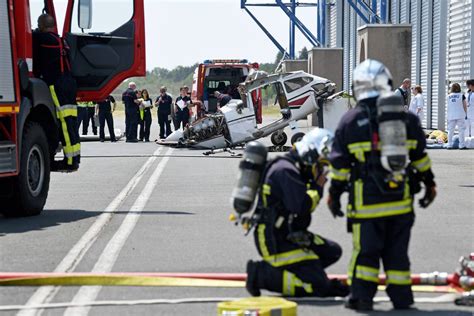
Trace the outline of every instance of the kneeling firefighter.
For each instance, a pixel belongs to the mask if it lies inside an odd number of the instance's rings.
[[[317,128],[303,137],[288,154],[274,159],[266,163],[267,149],[257,141],[247,144],[245,155],[240,167],[242,172],[239,181],[239,185],[233,193],[234,207],[239,214],[250,211],[254,203],[256,192],[259,191],[259,197],[255,211],[249,221],[256,226],[254,233],[255,242],[263,261],[247,263],[247,277],[246,288],[252,296],[260,296],[260,288],[290,296],[346,296],[349,292],[348,287],[337,280],[329,280],[324,269],[341,258],[342,250],[338,244],[308,231],[312,213],[318,204],[323,193],[323,187],[326,181],[324,167],[328,164],[324,161],[329,152],[333,136],[329,131]],[[256,184],[252,190],[250,183]]]
[[[392,93],[392,79],[389,70],[380,62],[373,60],[366,60],[354,69],[353,91],[358,103],[356,107],[345,114],[340,121],[329,158],[331,163],[331,185],[329,191],[328,205],[334,216],[343,216],[340,201],[341,194],[345,191],[349,191],[349,200],[347,209],[348,229],[353,235],[353,253],[348,272],[348,282],[351,288],[351,295],[346,304],[347,308],[358,310],[371,310],[379,281],[379,267],[382,260],[386,275],[387,292],[395,309],[408,309],[414,302],[411,287],[410,263],[408,255],[408,247],[411,229],[414,222],[413,203],[414,194],[420,191],[422,181],[426,188],[425,195],[419,202],[421,207],[426,208],[436,197],[436,188],[429,158],[425,150],[426,140],[418,117],[412,113],[404,111],[402,98]]]

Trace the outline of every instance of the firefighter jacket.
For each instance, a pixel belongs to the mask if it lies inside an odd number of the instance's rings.
[[[318,256],[311,250],[304,249],[288,240],[289,233],[306,231],[311,221],[311,214],[319,202],[322,192],[322,188],[315,186],[308,186],[307,182],[297,166],[294,158],[291,153],[285,156],[277,158],[268,164],[264,174],[257,210],[259,216],[258,225],[254,234],[257,247],[264,260],[274,267],[281,267],[309,260],[317,260]],[[319,238],[315,237],[319,243]]]
[[[284,157],[278,158],[268,166],[264,177],[264,181],[261,188],[261,196],[259,202],[260,207],[271,212],[276,222],[280,216],[284,219],[284,224],[280,222],[278,230],[286,237],[291,228],[293,231],[306,230],[310,224],[311,220],[311,214],[318,204],[322,194],[322,188],[316,185],[310,186],[306,178],[297,167],[297,163],[291,153]],[[291,227],[288,226],[288,217],[293,214],[294,220]]]
[[[390,173],[383,168],[380,161],[380,144],[378,140],[378,126],[376,116],[376,98],[362,100],[354,109],[347,112],[342,118],[336,131],[332,150],[330,154],[331,170],[330,176],[331,180],[330,192],[338,198],[344,189],[349,191],[349,200],[347,214],[348,219],[364,220],[406,214],[413,211],[413,195],[414,191],[410,189],[410,185],[414,186],[411,174],[417,174],[426,185],[434,185],[430,159],[425,151],[426,140],[419,120],[413,113],[406,113],[405,119],[407,130],[407,142],[409,163],[405,175],[400,181],[396,182],[388,180]],[[412,167],[414,173],[410,172]]]
[[[36,77],[41,78],[50,86],[51,85],[56,84],[63,74],[69,74],[71,70],[68,54],[69,50],[69,46],[67,44],[59,35],[52,32],[43,32],[35,31],[33,34],[34,60],[34,73]]]

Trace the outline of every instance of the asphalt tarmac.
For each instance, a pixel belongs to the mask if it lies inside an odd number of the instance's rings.
[[[11,219],[0,217],[0,272],[213,272],[244,273],[246,260],[258,258],[252,236],[245,237],[242,229],[233,225],[228,219],[231,212],[230,196],[237,177],[239,160],[228,153],[220,153],[206,158],[201,150],[172,149],[151,143],[126,143],[122,140],[116,143],[83,142],[81,169],[75,174],[53,174],[47,203],[44,212],[38,217]],[[416,209],[417,219],[413,230],[410,251],[413,273],[440,271],[452,273],[458,266],[459,257],[474,251],[474,193],[474,150],[462,151],[430,150],[439,194],[434,204],[428,209]],[[0,287],[0,308],[11,305],[32,305],[48,303],[79,303],[108,300],[128,301],[150,299],[228,298],[249,297],[244,288],[108,287]],[[36,310],[0,312],[9,315],[216,315],[217,303],[167,304]],[[334,219],[323,202],[314,214],[311,230],[340,243],[344,250],[341,260],[329,268],[328,273],[345,273],[351,255],[351,236],[346,232],[345,219]],[[416,309],[402,315],[473,315],[473,308],[455,306],[451,303],[418,303]],[[357,313],[344,309],[341,302],[299,302],[298,315],[354,315]],[[392,311],[390,303],[377,303],[373,315],[398,315],[402,313]],[[442,294],[416,293],[417,298],[436,297]],[[158,129],[154,122],[154,133]],[[382,291],[379,296],[386,297]]]

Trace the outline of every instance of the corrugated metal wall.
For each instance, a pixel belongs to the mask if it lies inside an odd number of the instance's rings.
[[[349,67],[350,63],[350,40],[351,36],[350,29],[351,11],[352,11],[347,3],[344,3],[344,9],[343,7],[344,15],[343,32],[344,62],[344,77],[343,84],[344,90],[349,91],[351,86],[350,81],[350,71]]]
[[[443,45],[440,41],[440,37],[441,7],[440,2],[445,0],[433,0],[433,4],[432,33],[431,65],[432,69],[431,74],[431,91],[426,91],[427,96],[430,92],[431,94],[427,106],[431,108],[431,113],[430,117],[431,123],[430,127],[438,127],[438,108],[441,103],[439,99],[440,94],[438,89],[439,85],[440,75],[440,46]]]
[[[390,21],[392,24],[396,24],[399,23],[399,19],[398,21],[399,16],[398,11],[399,13],[399,1],[401,0],[393,0],[391,1],[390,16]]]
[[[465,81],[474,75],[470,74],[471,56],[471,36],[472,38],[471,24],[472,0],[458,0],[449,2],[448,43],[448,56],[447,63],[448,79],[449,83],[456,82],[460,83],[465,88]]]
[[[422,0],[421,5],[421,15],[419,27],[420,37],[420,55],[419,72],[420,78],[411,84],[420,84],[424,92],[424,96],[425,102],[427,101],[428,87],[429,83],[427,82],[430,80],[428,74],[430,65],[428,63],[428,57],[430,53],[430,42],[429,33],[430,26],[429,22],[430,18],[430,2],[433,0]],[[426,127],[426,108],[425,110],[424,120],[421,125]]]
[[[411,75],[411,79],[416,82],[419,78],[417,70],[417,61],[419,53],[417,47],[417,43],[419,40],[418,25],[419,21],[417,12],[419,8],[417,0],[411,0],[410,3],[411,10],[410,11],[410,22],[412,26],[412,54],[411,59],[412,57],[411,64],[412,70]]]
[[[399,23],[409,23],[409,15],[410,11],[409,10],[410,4],[409,0],[399,0],[400,2],[400,6],[399,15],[400,13],[399,19]]]
[[[474,61],[470,58],[472,46],[471,17],[473,10],[472,4],[473,0],[391,0],[388,14],[391,23],[410,23],[412,27],[412,43],[411,78],[413,84],[420,84],[424,90],[425,104],[426,108],[424,126],[428,128],[445,128],[445,98],[447,90],[446,81],[463,83],[468,79],[474,77],[470,70],[474,68]],[[357,30],[363,23],[346,0],[333,0],[338,4],[328,8],[328,35],[330,47],[344,46],[344,74],[343,85],[345,90],[349,91],[351,86],[352,73],[357,61]]]
[[[338,5],[336,1],[334,1],[328,6],[327,10],[328,28],[328,35],[327,39],[328,47],[332,48],[337,47],[337,5]]]

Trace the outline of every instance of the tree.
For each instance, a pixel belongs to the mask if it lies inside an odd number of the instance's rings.
[[[274,64],[277,65],[278,65],[280,61],[281,61],[283,57],[283,53],[280,51],[278,51]]]
[[[304,60],[308,59],[308,51],[306,47],[303,47],[301,51],[299,51],[299,58],[297,59]]]

